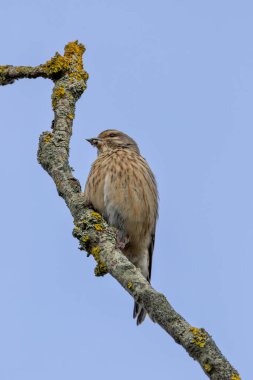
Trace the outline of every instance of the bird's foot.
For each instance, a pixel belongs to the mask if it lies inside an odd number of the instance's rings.
[[[116,241],[116,248],[121,250],[125,249],[126,246],[129,242],[129,238],[127,237],[122,237],[121,234],[117,234]]]

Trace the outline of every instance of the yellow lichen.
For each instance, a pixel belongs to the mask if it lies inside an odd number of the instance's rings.
[[[70,78],[73,80],[81,81],[82,79],[85,83],[86,82],[88,78],[88,73],[84,70],[83,65],[82,57],[84,52],[85,52],[85,48],[84,45],[78,43],[78,41],[68,43],[65,47],[65,50],[64,57],[68,60],[74,63],[73,71],[69,74]]]
[[[108,273],[108,271],[105,263],[103,262],[99,262],[95,268],[94,271],[95,276],[100,277],[98,276],[103,276]]]
[[[68,114],[68,118],[72,120],[74,119],[74,115],[72,114]]]
[[[80,43],[79,45],[78,40],[75,41],[71,42],[69,42],[65,47],[65,52],[64,56],[69,58],[73,55],[82,56],[85,51],[85,47],[84,45]]]
[[[100,224],[95,224],[94,227],[97,231],[101,231],[105,228]]]
[[[5,66],[0,66],[0,74],[1,74],[10,66],[7,65],[3,65]]]
[[[51,133],[47,133],[44,137],[44,141],[46,144],[50,142],[53,136],[53,134]]]
[[[83,69],[83,63],[82,58],[84,51],[85,53],[85,49],[84,45],[78,43],[78,41],[68,43],[65,47],[65,50],[64,57],[70,61],[75,61],[75,65],[78,72],[81,73]]]
[[[97,265],[94,270],[95,276],[103,276],[107,273],[108,273],[107,267],[105,263],[104,262],[100,260],[100,252],[101,250],[99,246],[97,246],[92,248],[91,253],[96,261],[97,263]]]
[[[203,329],[199,329],[195,327],[191,327],[190,330],[192,332],[193,336],[192,343],[196,344],[197,345],[202,348],[206,345],[207,334],[206,333]]]
[[[133,287],[133,286],[132,282],[128,282],[127,287],[128,289],[132,289]]]
[[[79,68],[80,71],[74,71],[69,74],[69,76],[72,80],[70,81],[73,82],[73,78],[74,79],[78,81],[83,80],[86,82],[87,81],[89,77],[88,73],[83,70],[84,69]]]
[[[63,87],[59,87],[57,88],[53,91],[52,98],[52,106],[54,110],[55,108],[57,103],[57,99],[58,99],[62,98],[65,94],[65,89]]]
[[[99,254],[101,250],[99,246],[95,246],[97,247],[93,247],[91,252],[94,258],[97,262],[101,259],[100,258]]]
[[[102,218],[100,214],[96,212],[92,212],[91,215],[91,216],[96,218],[97,219],[101,219]]]
[[[237,374],[233,373],[235,374],[232,374],[231,379],[232,380],[241,380],[241,377]]]
[[[210,372],[212,368],[210,364],[209,363],[205,363],[204,365],[204,369],[208,374]]]
[[[54,57],[49,60],[45,64],[41,65],[42,67],[50,77],[55,77],[53,76],[61,74],[65,72],[69,69],[70,62],[67,58],[62,56],[57,52]]]
[[[88,74],[84,71],[83,67],[82,56],[85,50],[84,45],[78,43],[78,41],[68,43],[65,47],[65,52],[63,57],[57,52],[54,57],[41,66],[49,77],[53,78],[62,75],[68,71],[72,71],[70,73],[70,77],[79,81],[83,80],[86,82],[88,78]]]
[[[90,239],[88,235],[84,235],[81,239],[82,242],[87,243],[89,240]]]
[[[58,87],[54,92],[54,96],[57,97],[61,98],[62,97],[63,97],[65,93],[65,89],[62,87]]]

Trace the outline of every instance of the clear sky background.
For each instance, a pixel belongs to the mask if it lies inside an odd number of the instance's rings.
[[[83,140],[109,128],[120,129],[136,139],[143,155],[149,162],[157,178],[160,196],[160,215],[157,230],[152,279],[154,287],[165,294],[174,307],[194,326],[206,328],[220,348],[245,379],[252,378],[252,320],[253,182],[252,173],[253,151],[253,42],[253,1],[217,0],[159,0],[155,1],[139,0],[6,1],[1,0],[1,64],[37,65],[51,58],[57,50],[62,53],[66,43],[77,39],[86,45],[85,66],[90,75],[87,90],[77,104],[70,161],[83,185],[97,152]],[[148,319],[138,329],[132,319],[132,300],[111,276],[96,279],[93,274],[94,261],[78,250],[78,242],[72,236],[73,221],[62,199],[58,196],[53,182],[37,163],[36,155],[39,133],[50,128],[53,115],[50,103],[52,84],[48,79],[24,80],[0,89],[1,121],[0,167],[1,172],[0,337],[0,380],[39,380],[100,379],[111,380],[146,379],[201,380],[206,378],[200,367],[165,333]]]

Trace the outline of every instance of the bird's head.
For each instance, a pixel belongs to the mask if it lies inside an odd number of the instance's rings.
[[[135,141],[130,137],[124,133],[117,130],[105,130],[98,135],[98,137],[94,138],[87,139],[87,140],[90,144],[98,149],[98,154],[104,153],[108,151],[121,148],[124,149],[128,149],[135,152],[139,154],[139,149]]]

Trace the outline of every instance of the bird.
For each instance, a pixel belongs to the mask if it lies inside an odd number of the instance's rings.
[[[97,158],[92,165],[85,187],[84,194],[86,204],[89,204],[107,220],[109,224],[117,229],[117,241],[122,252],[141,272],[147,281],[151,280],[152,261],[155,239],[156,224],[158,216],[158,192],[155,178],[147,162],[141,155],[137,143],[129,136],[121,131],[108,129],[100,133],[97,137],[88,139],[87,140],[92,146],[97,148]],[[135,302],[134,307],[133,316],[136,320],[137,325],[141,324],[144,320],[147,314],[144,308],[139,304]]]

